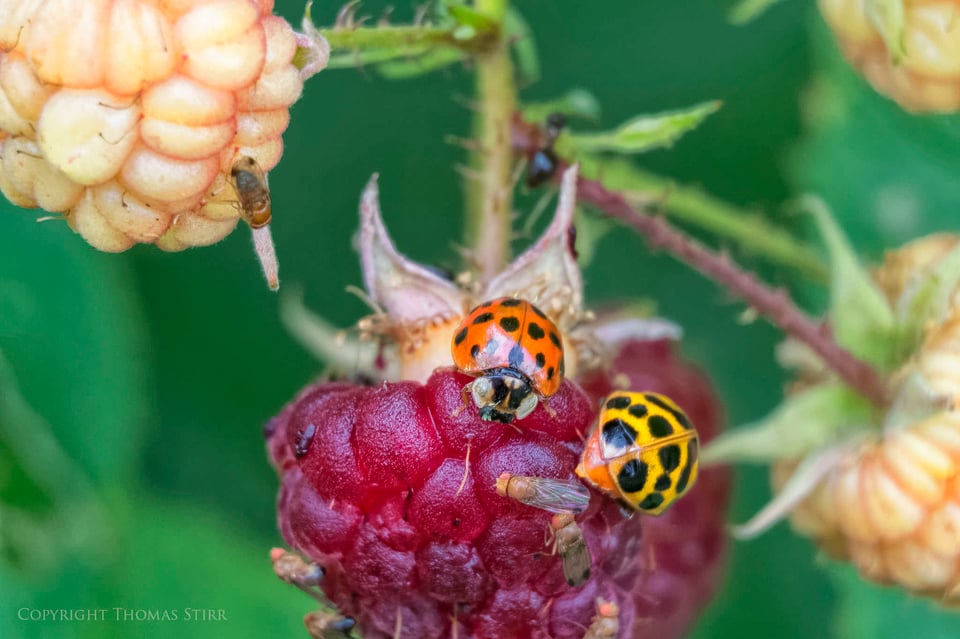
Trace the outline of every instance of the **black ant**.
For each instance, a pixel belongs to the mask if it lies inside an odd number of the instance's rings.
[[[526,177],[526,185],[530,188],[537,188],[553,177],[559,165],[559,160],[553,148],[555,142],[566,124],[566,117],[560,113],[551,113],[546,120],[546,141],[534,154],[531,158]]]

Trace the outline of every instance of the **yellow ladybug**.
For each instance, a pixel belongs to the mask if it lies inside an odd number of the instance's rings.
[[[590,434],[576,472],[581,478],[635,510],[658,516],[694,484],[697,476],[698,436],[686,415],[673,401],[661,394],[621,391],[610,395],[603,403],[598,422]]]

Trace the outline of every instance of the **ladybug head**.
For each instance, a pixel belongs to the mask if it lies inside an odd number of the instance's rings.
[[[506,424],[525,417],[532,413],[538,402],[538,395],[533,392],[530,382],[523,375],[512,369],[501,368],[488,371],[470,384],[470,393],[474,402],[480,410],[480,417],[487,421],[495,421]]]

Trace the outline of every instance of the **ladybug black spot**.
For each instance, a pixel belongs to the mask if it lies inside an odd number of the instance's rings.
[[[477,325],[485,323],[490,321],[494,319],[494,314],[491,312],[487,312],[479,315],[475,317],[472,323],[473,325]]]
[[[635,443],[637,435],[637,431],[621,419],[613,419],[606,422],[602,428],[602,436],[605,443],[614,448],[620,450],[628,447]]]
[[[676,490],[678,494],[683,492],[687,488],[694,463],[690,462],[684,467],[676,484]]]
[[[499,323],[502,328],[508,332],[512,332],[517,330],[520,326],[520,322],[518,318],[514,317],[504,317],[500,319]]]
[[[630,415],[638,419],[642,419],[647,415],[648,411],[646,406],[642,404],[637,404],[630,407],[628,411]]]
[[[538,368],[542,368],[545,366],[546,360],[544,353],[537,353],[535,358],[536,362]]]
[[[480,346],[476,344],[475,344],[470,348],[470,353],[472,358],[476,359],[480,353]]]
[[[669,489],[671,485],[671,477],[667,474],[663,474],[657,478],[654,488],[659,491],[663,491]]]
[[[519,306],[524,303],[522,300],[514,298],[510,298],[503,300],[500,304],[505,307],[514,307]]]
[[[621,468],[617,478],[618,484],[623,491],[628,493],[641,491],[646,483],[648,472],[648,468],[645,463],[637,459],[631,459]]]
[[[654,415],[649,418],[648,423],[650,433],[652,437],[657,438],[665,437],[673,432],[673,428],[668,420],[659,415]]]
[[[531,304],[529,307],[536,315],[543,319],[547,319],[545,314],[537,307]]]
[[[652,510],[657,508],[663,504],[664,500],[663,495],[658,492],[654,492],[649,495],[639,504],[639,508],[643,510]]]
[[[672,415],[685,429],[690,429],[691,425],[686,415],[666,403],[655,395],[649,394],[645,394],[646,399],[651,403],[661,408]]]
[[[553,332],[550,332],[549,337],[550,341],[558,348],[562,347],[561,341],[557,334]]]
[[[553,379],[555,375],[555,370],[552,366],[547,369],[547,377],[548,381]]]
[[[454,339],[454,344],[458,346],[463,343],[466,338],[469,328],[465,327],[459,331],[456,335]]]
[[[665,471],[669,472],[674,470],[679,467],[681,455],[680,447],[675,444],[671,444],[660,449],[658,453],[659,459]]]
[[[531,322],[528,326],[528,334],[530,338],[534,340],[538,340],[544,337],[545,333],[543,329],[537,324],[535,322]]]
[[[622,409],[626,408],[630,405],[631,401],[629,397],[625,396],[619,396],[609,399],[606,403],[606,407],[609,409]]]

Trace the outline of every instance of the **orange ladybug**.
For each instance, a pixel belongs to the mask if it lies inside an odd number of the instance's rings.
[[[521,419],[533,412],[539,400],[554,395],[559,388],[564,374],[564,361],[561,335],[556,326],[544,313],[530,302],[505,296],[480,305],[471,311],[459,325],[452,340],[452,357],[457,370],[478,377],[464,388],[464,398],[469,394],[478,408],[482,419],[509,424],[515,419]]]

